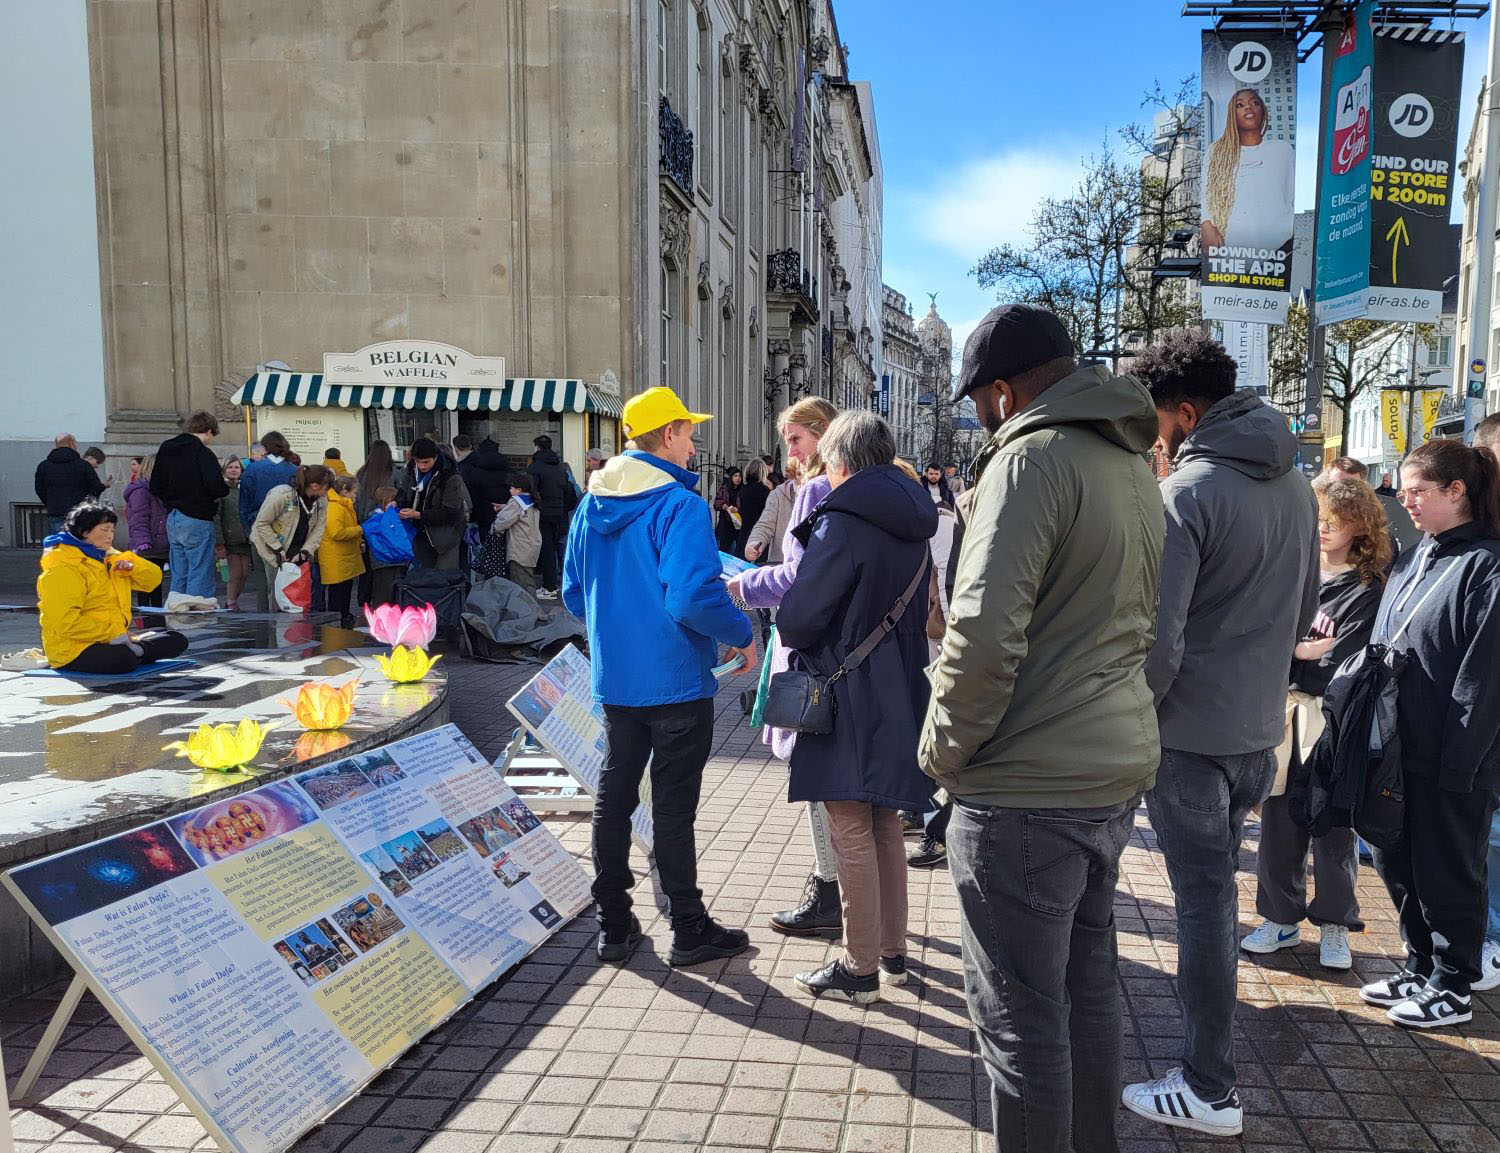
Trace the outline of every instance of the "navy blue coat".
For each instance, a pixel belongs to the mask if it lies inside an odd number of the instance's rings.
[[[929,495],[892,464],[861,471],[832,492],[794,532],[806,547],[794,582],[777,611],[777,632],[793,653],[794,666],[830,676],[881,622],[919,570],[930,567],[929,541],[937,526],[937,510]],[[927,634],[928,584],[923,579],[895,630],[887,635],[864,662],[835,685],[836,719],[831,735],[798,734],[790,763],[789,801],[859,801],[893,809],[923,810],[930,794],[930,784],[917,766],[917,742],[929,698]]]

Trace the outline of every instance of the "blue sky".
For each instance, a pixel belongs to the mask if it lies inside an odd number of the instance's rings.
[[[891,0],[848,0],[836,9],[841,39],[849,45],[851,78],[872,81],[884,172],[884,280],[911,300],[919,318],[927,310],[927,292],[939,292],[938,309],[955,330],[956,346],[996,301],[967,274],[982,253],[999,243],[1020,240],[1035,204],[1044,196],[1064,194],[1075,185],[1083,159],[1126,124],[1146,118],[1140,99],[1158,78],[1166,89],[1197,71],[1202,22],[1181,18],[1181,0],[945,0],[917,7]],[[1318,56],[1299,72],[1298,209],[1312,207],[1317,108]],[[1487,51],[1488,21],[1460,23],[1468,36],[1459,148],[1465,143]]]

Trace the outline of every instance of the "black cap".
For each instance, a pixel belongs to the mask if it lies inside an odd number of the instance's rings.
[[[1050,311],[1034,304],[1015,303],[995,307],[983,318],[966,342],[961,370],[952,387],[952,400],[957,401],[978,387],[998,379],[1012,379],[1057,358],[1076,356],[1076,350],[1064,324]]]
[[[415,440],[410,447],[408,455],[413,459],[436,459],[439,454],[438,446],[430,438],[422,437]]]

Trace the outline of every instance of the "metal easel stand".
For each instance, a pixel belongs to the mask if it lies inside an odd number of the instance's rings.
[[[83,976],[76,973],[47,1026],[37,1047],[16,1084],[13,1093],[13,1100],[17,1105],[29,1103],[32,1091],[61,1039],[64,1032],[88,987],[87,982]],[[0,1153],[13,1153],[9,1130],[9,1101],[7,1104],[4,1131],[0,1133]],[[3,1083],[0,1083],[0,1096],[3,1096]]]

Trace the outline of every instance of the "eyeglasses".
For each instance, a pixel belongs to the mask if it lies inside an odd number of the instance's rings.
[[[1435,491],[1439,491],[1448,487],[1448,485],[1431,485],[1417,488],[1408,487],[1401,490],[1398,495],[1403,502],[1414,501],[1420,502],[1426,494]]]
[[[1339,531],[1343,528],[1342,524],[1333,520],[1320,519],[1318,522],[1318,527],[1320,531],[1330,533],[1335,533]]]

